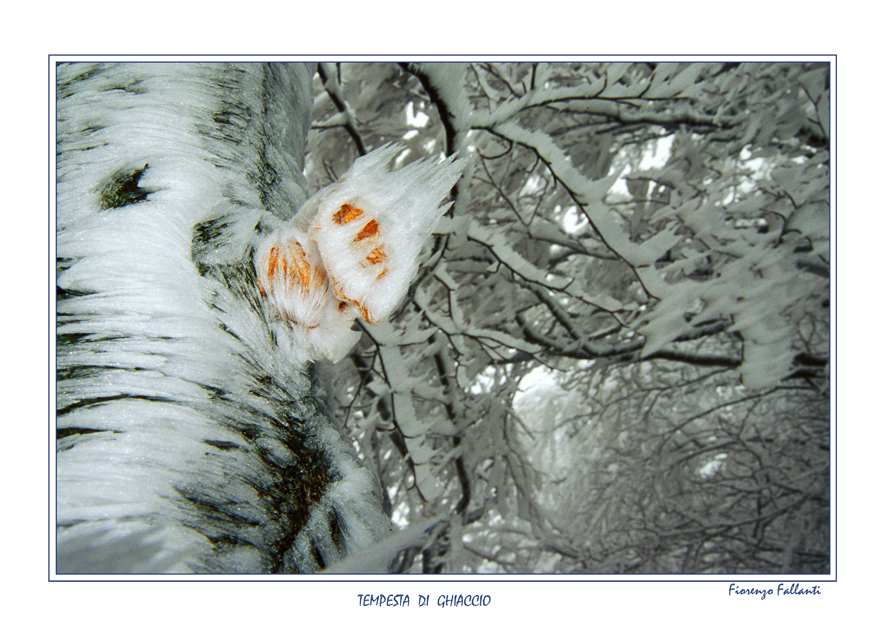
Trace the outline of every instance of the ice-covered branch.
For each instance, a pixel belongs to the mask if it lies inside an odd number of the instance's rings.
[[[432,64],[401,64],[401,68],[407,72],[414,75],[419,81],[438,111],[446,136],[445,146],[447,154],[452,154],[460,150],[457,138],[459,133],[467,130],[462,122],[469,110],[463,91],[461,77],[464,69],[462,65],[452,64]]]
[[[608,209],[601,202],[619,175],[614,175],[595,181],[590,181],[577,171],[568,157],[547,134],[540,131],[529,131],[513,123],[503,123],[492,128],[491,132],[520,144],[535,152],[548,168],[555,179],[565,187],[601,240],[608,248],[636,271],[637,267],[651,265],[679,240],[674,234],[667,232],[659,233],[652,239],[642,244],[633,243],[625,231],[617,225]]]
[[[353,140],[359,155],[365,155],[367,150],[361,134],[358,130],[356,115],[347,103],[340,84],[336,77],[334,66],[329,63],[319,63],[317,69],[327,94],[335,105],[338,111],[337,115],[323,122],[318,126],[326,127],[337,125],[343,126]]]
[[[519,114],[528,109],[544,106],[567,106],[588,115],[594,115],[625,124],[650,124],[673,128],[680,125],[703,126],[716,128],[727,127],[735,123],[737,118],[718,117],[692,111],[688,106],[682,106],[671,111],[665,111],[646,105],[658,100],[687,100],[694,95],[695,81],[704,70],[704,64],[692,64],[675,77],[656,82],[656,78],[627,85],[618,82],[624,69],[611,73],[607,71],[590,83],[565,87],[538,87],[528,91],[519,97],[508,99],[490,111],[473,111],[468,122],[471,127],[485,129],[511,121]]]

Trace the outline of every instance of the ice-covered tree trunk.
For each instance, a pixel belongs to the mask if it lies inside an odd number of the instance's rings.
[[[256,278],[253,260],[264,239],[307,200],[302,169],[312,101],[310,68],[285,64],[63,64],[57,68],[57,572],[307,572],[321,569],[377,541],[388,529],[375,483],[314,394],[302,337],[276,313]]]

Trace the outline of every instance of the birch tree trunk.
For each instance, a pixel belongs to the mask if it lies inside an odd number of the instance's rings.
[[[388,529],[374,478],[360,463],[312,388],[310,372],[290,343],[277,338],[255,280],[252,257],[260,237],[293,214],[306,199],[303,164],[312,103],[312,68],[295,64],[64,64],[57,67],[57,392],[56,566],[59,573],[119,572],[314,572],[376,542]]]

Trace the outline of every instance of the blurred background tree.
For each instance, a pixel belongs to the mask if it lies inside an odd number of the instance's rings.
[[[356,157],[393,140],[407,147],[397,162],[456,153],[473,158],[406,301],[391,324],[368,327],[357,349],[328,376],[329,401],[386,487],[385,509],[401,528],[442,517],[426,534],[423,545],[400,552],[393,569],[403,572],[518,572],[663,573],[828,572],[830,560],[829,405],[829,66],[821,63],[323,64],[314,77],[315,106],[306,167],[311,192],[339,178]]]

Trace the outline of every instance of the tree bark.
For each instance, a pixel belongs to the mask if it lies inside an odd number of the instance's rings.
[[[306,199],[303,172],[306,138],[312,108],[311,67],[295,64],[64,64],[57,67],[57,339],[56,572],[307,572],[319,570],[375,542],[388,529],[376,484],[313,392],[310,369],[300,363],[291,343],[275,329],[256,282],[251,257],[260,238],[289,218]]]

